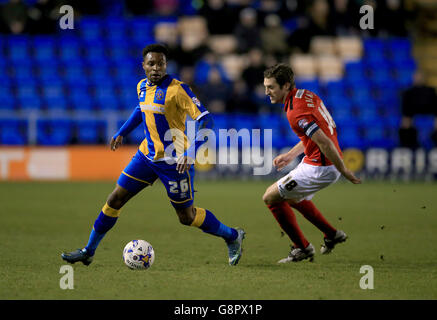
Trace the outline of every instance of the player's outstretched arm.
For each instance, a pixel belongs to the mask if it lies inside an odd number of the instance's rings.
[[[184,171],[189,169],[192,164],[194,164],[196,155],[196,150],[198,150],[200,146],[204,144],[208,139],[207,131],[201,129],[212,129],[214,125],[213,119],[211,114],[207,113],[198,120],[199,124],[198,130],[196,134],[195,140],[188,149],[185,153],[178,158],[177,163],[176,169],[179,173],[183,173]]]
[[[137,106],[132,113],[129,118],[123,125],[115,135],[111,138],[110,145],[111,150],[115,151],[122,143],[123,137],[127,136],[130,132],[136,128],[142,121],[142,119],[141,110],[139,106]]]
[[[300,142],[297,144],[291,149],[286,153],[278,155],[273,161],[273,165],[277,168],[277,171],[280,171],[298,156],[302,153],[304,152],[304,147],[302,142]]]
[[[354,175],[345,165],[337,149],[334,144],[326,135],[322,130],[317,130],[312,136],[311,138],[319,147],[321,151],[335,166],[340,173],[346,178],[350,181],[355,184],[360,184],[361,180]]]

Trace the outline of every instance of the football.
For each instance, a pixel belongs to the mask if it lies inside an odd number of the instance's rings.
[[[126,245],[123,251],[123,260],[126,265],[131,269],[147,269],[151,267],[154,261],[155,257],[154,249],[150,243],[144,240],[132,240]]]

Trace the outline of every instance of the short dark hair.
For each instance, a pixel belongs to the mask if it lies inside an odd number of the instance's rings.
[[[143,49],[142,53],[143,59],[144,59],[146,55],[150,52],[159,53],[163,53],[167,60],[168,56],[168,50],[166,46],[162,44],[156,43],[157,44],[152,44],[148,45]]]
[[[275,78],[275,79],[281,88],[287,82],[291,84],[291,88],[295,87],[294,77],[294,73],[291,67],[285,64],[281,63],[279,63],[269,68],[264,71],[264,78]]]

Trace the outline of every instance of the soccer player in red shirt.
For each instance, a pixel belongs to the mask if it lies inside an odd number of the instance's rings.
[[[314,247],[304,236],[298,225],[292,208],[296,209],[308,220],[324,233],[324,244],[321,249],[322,254],[329,254],[336,244],[343,242],[347,239],[346,233],[333,227],[323,216],[311,200],[315,193],[333,183],[342,175],[354,184],[360,184],[361,180],[354,175],[344,164],[341,151],[337,139],[336,125],[321,99],[313,92],[303,89],[296,89],[294,82],[294,74],[291,68],[284,64],[278,64],[264,71],[264,83],[266,94],[270,97],[271,103],[283,103],[291,127],[301,141],[288,152],[277,156],[273,161],[274,166],[280,171],[304,151],[305,156],[300,164],[293,170],[268,188],[263,196],[263,200],[283,230],[287,233],[294,245],[288,257],[282,259],[277,263],[295,262],[307,259],[312,260],[315,253]]]

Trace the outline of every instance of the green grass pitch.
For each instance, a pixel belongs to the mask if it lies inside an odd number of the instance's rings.
[[[318,193],[313,200],[332,224],[349,234],[348,242],[340,245],[328,256],[315,255],[315,261],[278,265],[277,261],[288,254],[290,241],[282,235],[278,225],[261,200],[264,190],[272,181],[222,181],[216,182],[196,181],[195,205],[210,209],[224,224],[243,227],[247,232],[243,256],[237,267],[227,266],[227,251],[224,241],[194,228],[181,225],[166,196],[164,187],[159,183],[145,190],[134,198],[123,208],[120,219],[102,242],[96,253],[94,261],[89,267],[79,264],[74,265],[74,290],[60,290],[60,267],[65,264],[59,256],[62,251],[85,246],[92,225],[114,184],[109,182],[93,183],[16,183],[6,182],[0,183],[0,299],[226,299],[437,299],[437,199],[437,184],[414,183],[365,182],[361,185],[340,182]],[[156,254],[155,264],[148,271],[132,271],[124,265],[121,258],[122,249],[128,241],[139,238],[149,241],[154,247]],[[296,212],[300,225],[308,239],[319,250],[323,234]],[[364,265],[371,265],[374,271],[374,289],[362,290],[359,285],[362,275],[359,268]]]

